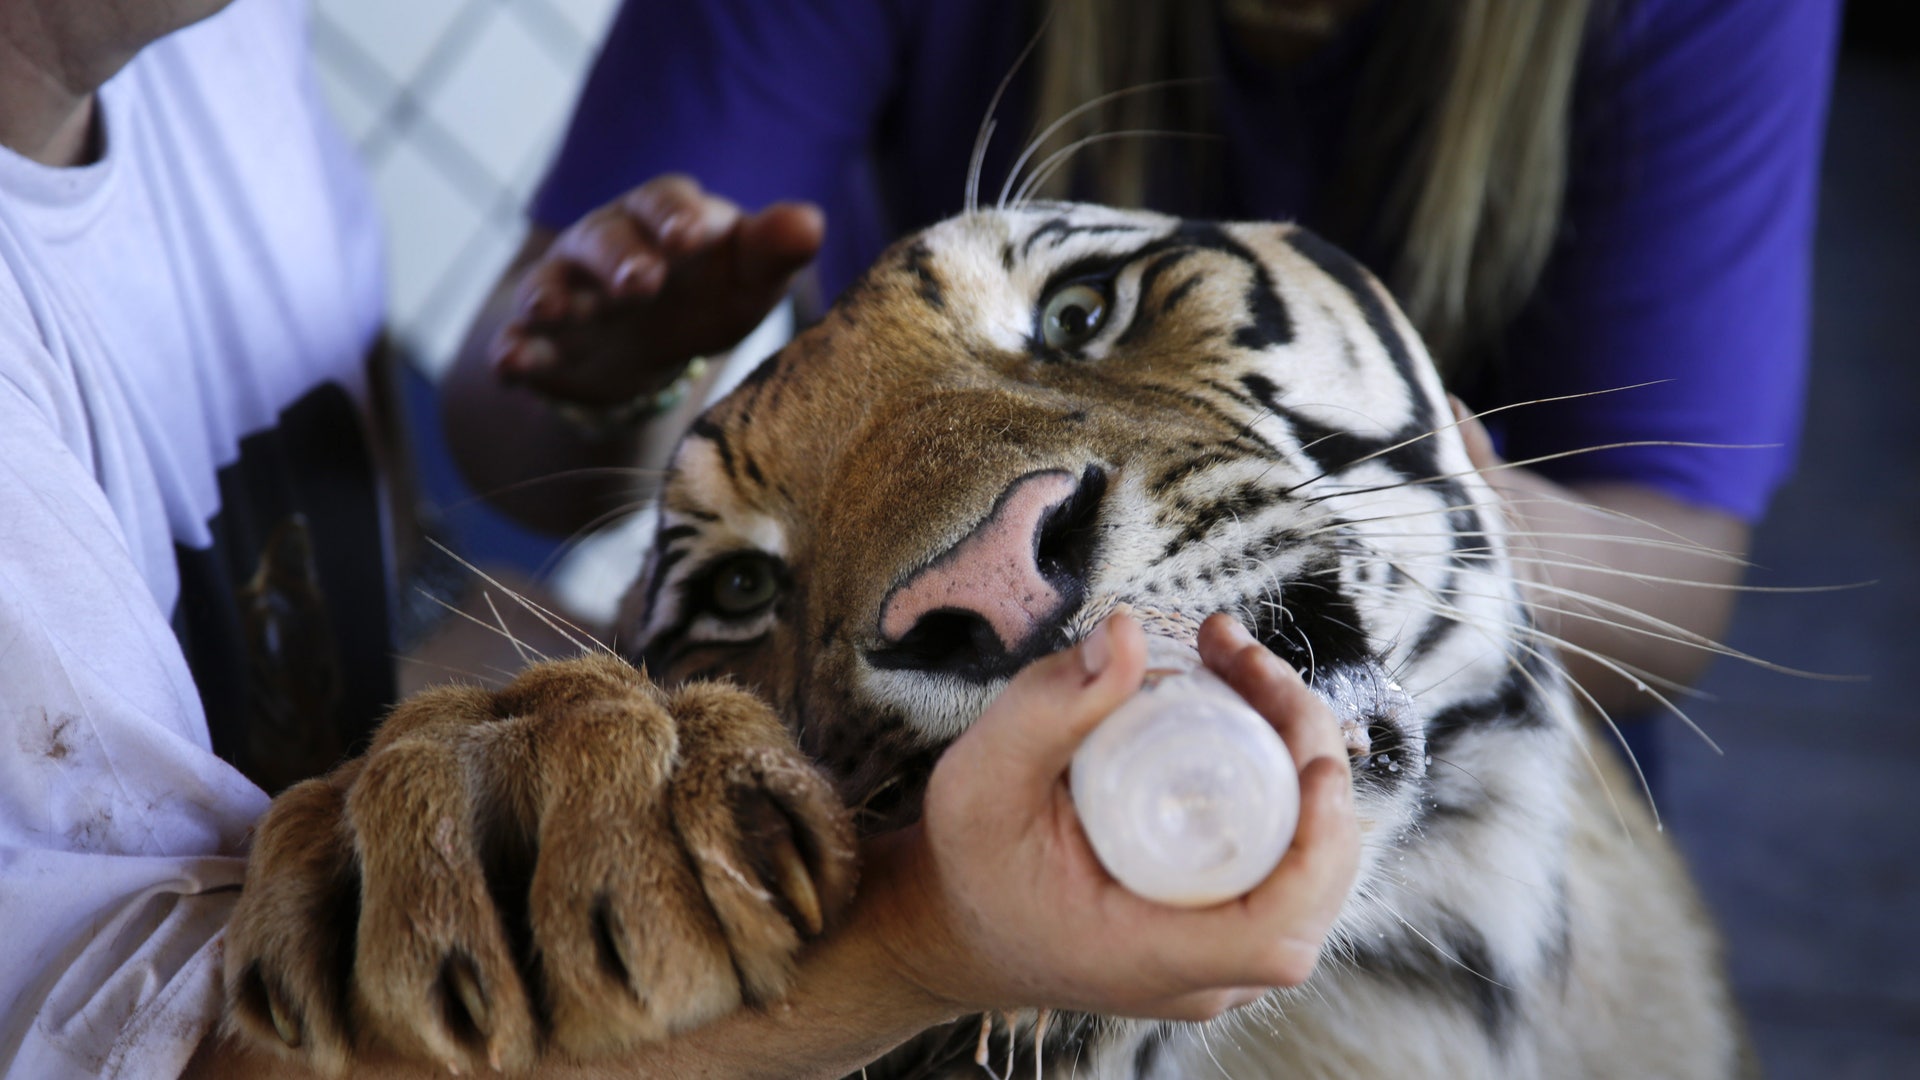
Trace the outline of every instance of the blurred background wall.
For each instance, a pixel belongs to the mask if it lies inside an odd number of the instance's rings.
[[[521,240],[524,207],[570,114],[572,102],[618,0],[314,0],[311,44],[325,95],[367,164],[388,220],[391,332],[430,375],[448,362],[473,311]]]

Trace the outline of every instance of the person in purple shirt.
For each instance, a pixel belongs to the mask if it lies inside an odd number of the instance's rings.
[[[1226,0],[1214,6],[1134,0],[1114,7],[1058,2],[1042,46],[1016,76],[998,111],[1001,131],[1018,131],[1026,115],[1055,116],[1100,92],[1198,73],[1205,82],[1134,93],[1089,114],[1083,132],[1156,125],[1225,136],[1216,142],[1117,140],[1087,148],[1059,192],[1214,218],[1297,219],[1349,247],[1397,292],[1461,397],[1481,412],[1534,401],[1466,429],[1481,462],[1535,462],[1490,473],[1533,542],[1540,601],[1576,678],[1613,714],[1649,709],[1638,680],[1690,683],[1711,655],[1672,639],[1724,631],[1741,568],[1734,559],[1687,554],[1663,542],[1675,534],[1714,552],[1737,554],[1794,460],[1809,343],[1809,273],[1818,161],[1838,23],[1836,0],[1633,0],[1545,5],[1516,12],[1403,0]],[[627,2],[614,22],[559,154],[533,204],[530,237],[477,324],[447,394],[455,451],[484,491],[586,460],[617,461],[633,444],[605,438],[583,454],[535,398],[605,403],[658,389],[695,354],[741,334],[818,248],[817,283],[829,300],[894,237],[960,210],[976,129],[1039,20],[1028,0],[844,0],[813,4]],[[506,463],[488,433],[460,429],[472,398],[519,396],[530,424],[556,427],[552,452]],[[1024,140],[1005,136],[990,143],[981,185],[991,199]],[[1079,57],[1109,56],[1106,84],[1057,77]],[[1477,143],[1472,122],[1445,129],[1458,91],[1489,135]],[[1615,628],[1612,604],[1648,614],[1640,632]],[[1142,68],[1139,55],[1182,52],[1200,59]],[[1489,71],[1508,78],[1504,95],[1485,93]],[[1622,678],[1590,654],[1603,654],[1641,678]],[[638,181],[672,172],[682,175],[621,194]],[[1633,574],[1706,584],[1669,588]],[[729,296],[727,312],[692,297]]]

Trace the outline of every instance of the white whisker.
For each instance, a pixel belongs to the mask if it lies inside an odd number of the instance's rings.
[[[1211,80],[1203,78],[1186,78],[1149,83],[1108,92],[1081,104],[1054,120],[1026,145],[1009,170],[998,198],[997,208],[1008,209],[1008,196],[1026,163],[1063,126],[1089,111],[1115,100],[1136,94],[1185,85],[1202,84]],[[1024,203],[1033,186],[1030,180],[1020,185],[1020,194],[1014,198],[1013,206],[1017,207]]]
[[[1085,136],[1048,156],[1022,185],[1014,200],[1014,208],[1025,205],[1031,194],[1046,182],[1073,154],[1090,145],[1123,138],[1144,137],[1160,137],[1205,140],[1218,140],[1218,135],[1157,129],[1128,129]]]
[[[482,580],[500,590],[544,624],[583,652],[600,651],[617,658],[617,654],[587,631],[529,599],[517,591],[506,586],[436,540],[428,538],[430,544]],[[575,633],[584,636],[586,640],[582,641]]]
[[[995,114],[1008,88],[1027,59],[1043,38],[1053,18],[1054,10],[1050,4],[1039,27],[1018,55],[998,85],[987,106],[971,153],[964,191],[964,212],[970,215],[978,211],[978,195],[980,178],[991,137],[997,125]]]
[[[523,663],[531,663],[533,655],[525,644],[515,637],[496,605],[490,592],[483,592],[482,596],[493,615],[500,632],[513,647]],[[545,660],[544,655],[540,659]]]
[[[1488,473],[1528,467],[1552,461],[1611,450],[1651,447],[1671,447],[1705,449],[1769,449],[1773,444],[1725,444],[1670,440],[1631,440],[1589,446],[1500,463],[1484,468],[1475,468],[1390,484],[1363,487],[1308,497],[1309,501],[1383,491],[1478,476],[1483,477]],[[1619,516],[1632,520],[1633,516],[1569,500],[1568,505],[1591,509],[1595,512]],[[1290,495],[1309,485],[1333,474],[1323,473],[1317,478],[1302,482],[1282,492]]]
[[[1562,617],[1570,617],[1658,640],[1695,649],[1786,675],[1828,682],[1858,682],[1863,677],[1809,671],[1769,661],[1628,605],[1579,590],[1542,581],[1529,581],[1521,587],[1570,600],[1595,610],[1581,610],[1564,606],[1554,610]],[[1467,565],[1451,565],[1449,570],[1503,582],[1510,579],[1498,571]],[[1359,565],[1388,565],[1403,569],[1401,559],[1378,556],[1356,560]],[[1455,589],[1445,592],[1470,599],[1507,600],[1505,595],[1467,592]],[[1433,553],[1409,558],[1425,562],[1449,553]],[[1564,640],[1535,628],[1534,632],[1560,645]],[[1673,689],[1685,690],[1684,685],[1657,679]],[[1623,617],[1619,620],[1596,614],[1596,610]],[[1630,571],[1615,571],[1629,577],[1642,577]],[[1637,672],[1638,678],[1655,681],[1644,672]],[[1558,564],[1580,569],[1591,569],[1573,564]],[[1702,584],[1678,579],[1677,584]],[[1675,579],[1651,578],[1656,581],[1671,581]]]
[[[1533,399],[1499,406],[1470,414],[1467,419],[1479,420],[1495,414],[1526,406],[1568,401],[1654,386],[1672,380],[1653,380],[1609,389]],[[1455,420],[1397,443],[1369,453],[1345,464],[1347,469],[1463,426],[1464,420]],[[1323,473],[1305,482],[1311,483],[1328,475]]]

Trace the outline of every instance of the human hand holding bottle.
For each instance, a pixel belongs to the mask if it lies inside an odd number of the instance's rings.
[[[944,755],[930,780],[921,823],[873,847],[866,887],[888,898],[878,912],[893,961],[926,992],[968,1010],[1041,1006],[1129,1016],[1200,1021],[1251,1001],[1272,987],[1297,985],[1310,976],[1358,868],[1359,840],[1344,742],[1331,712],[1288,668],[1229,619],[1217,615],[1203,626],[1198,645],[1204,662],[1275,727],[1299,764],[1300,818],[1287,852],[1274,872],[1245,895],[1203,908],[1180,909],[1143,899],[1112,879],[1084,836],[1064,774],[1080,741],[1140,686],[1145,666],[1146,638],[1131,616],[1114,615],[1079,646],[1031,665]]]

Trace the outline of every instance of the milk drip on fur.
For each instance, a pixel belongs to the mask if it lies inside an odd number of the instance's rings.
[[[1288,749],[1269,723],[1203,664],[1191,646],[1149,634],[1146,678],[1141,689],[1101,722],[1076,751],[1068,774],[1076,810],[1093,849],[1108,873],[1136,895],[1170,905],[1200,907],[1243,895],[1271,874],[1292,839],[1300,810],[1297,771]]]

